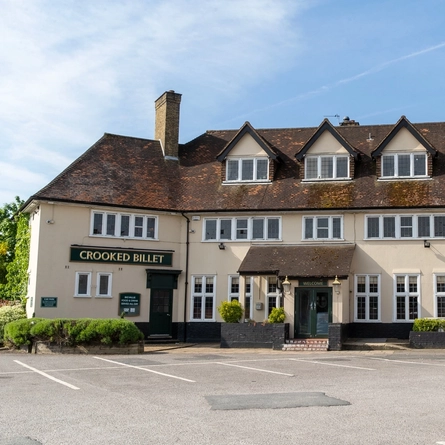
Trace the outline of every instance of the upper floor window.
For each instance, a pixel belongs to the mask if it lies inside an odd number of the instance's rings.
[[[343,239],[343,218],[340,216],[321,216],[317,217],[303,217],[303,239],[307,240],[309,239],[314,240],[337,239]]]
[[[257,157],[253,158],[237,158],[228,159],[226,165],[226,181],[231,182],[239,182],[248,181],[252,182],[259,181],[267,181],[269,178],[269,159],[266,157]]]
[[[142,239],[157,239],[157,217],[153,216],[117,213],[111,212],[106,212],[92,211],[91,231],[90,234],[94,236],[113,237],[120,237]]]
[[[422,238],[445,237],[445,215],[370,215],[365,218],[366,224],[365,232],[367,239],[387,239]]]
[[[281,239],[281,218],[277,217],[252,217],[250,218],[209,218],[204,220],[204,235],[203,240],[208,241],[255,240],[277,240]]]
[[[403,178],[427,176],[427,157],[425,153],[396,153],[394,154],[382,155],[382,159],[381,166],[382,164],[381,177],[384,178],[394,178],[401,177]]]
[[[318,180],[349,179],[349,156],[345,155],[324,155],[322,156],[307,156],[305,159],[305,180]]]

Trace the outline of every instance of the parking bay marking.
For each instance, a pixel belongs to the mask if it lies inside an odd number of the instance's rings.
[[[407,364],[421,365],[428,366],[432,366],[445,367],[445,364],[429,363],[415,362],[404,360],[387,359],[374,357],[370,357],[371,360],[377,360],[381,361],[398,363]]]
[[[356,369],[374,371],[377,369],[371,368],[360,367],[348,365],[343,365],[331,363],[317,361],[304,359],[289,358],[289,360],[301,362],[304,362],[317,364],[331,366],[346,368]]]
[[[17,360],[13,361],[24,367],[29,369],[34,372],[39,374],[49,379],[66,386],[74,390],[78,390],[81,389],[77,387],[61,380],[54,377],[44,372],[25,364]]]
[[[213,362],[221,365],[235,367],[245,369],[252,370],[260,372],[263,372],[275,374],[292,377],[294,376],[294,374],[290,374],[279,372],[262,369],[255,368],[253,367],[249,367],[238,365],[233,364],[229,363],[219,362]]]
[[[93,357],[93,358],[111,363],[117,364],[122,366],[137,369],[167,377],[173,378],[184,381],[192,383],[196,383],[196,381],[164,373],[145,368],[139,366],[131,365],[99,357]]]

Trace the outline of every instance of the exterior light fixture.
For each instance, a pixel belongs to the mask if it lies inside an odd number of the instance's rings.
[[[337,275],[336,275],[334,280],[332,284],[333,284],[334,289],[337,295],[338,294],[340,293],[341,283],[338,279]]]
[[[288,276],[286,275],[285,279],[282,283],[283,290],[285,294],[289,294],[291,289],[291,284],[288,280]]]
[[[426,248],[430,248],[430,242],[428,240],[424,240],[424,247]]]
[[[220,250],[225,250],[225,244],[221,242],[218,246]]]

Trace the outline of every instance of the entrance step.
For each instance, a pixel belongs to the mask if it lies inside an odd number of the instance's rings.
[[[173,338],[170,336],[161,336],[155,335],[153,336],[148,336],[145,340],[145,344],[167,344],[176,343],[179,341],[178,340]]]
[[[286,340],[286,343],[282,345],[282,350],[285,351],[327,351],[329,346],[328,339],[314,339],[292,339]]]

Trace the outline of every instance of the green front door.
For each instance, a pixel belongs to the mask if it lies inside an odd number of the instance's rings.
[[[328,337],[328,325],[332,320],[332,288],[304,288],[300,287],[295,289],[295,337]]]
[[[150,335],[171,336],[172,332],[172,311],[173,289],[155,289],[151,288],[150,309],[150,323],[149,325]]]

